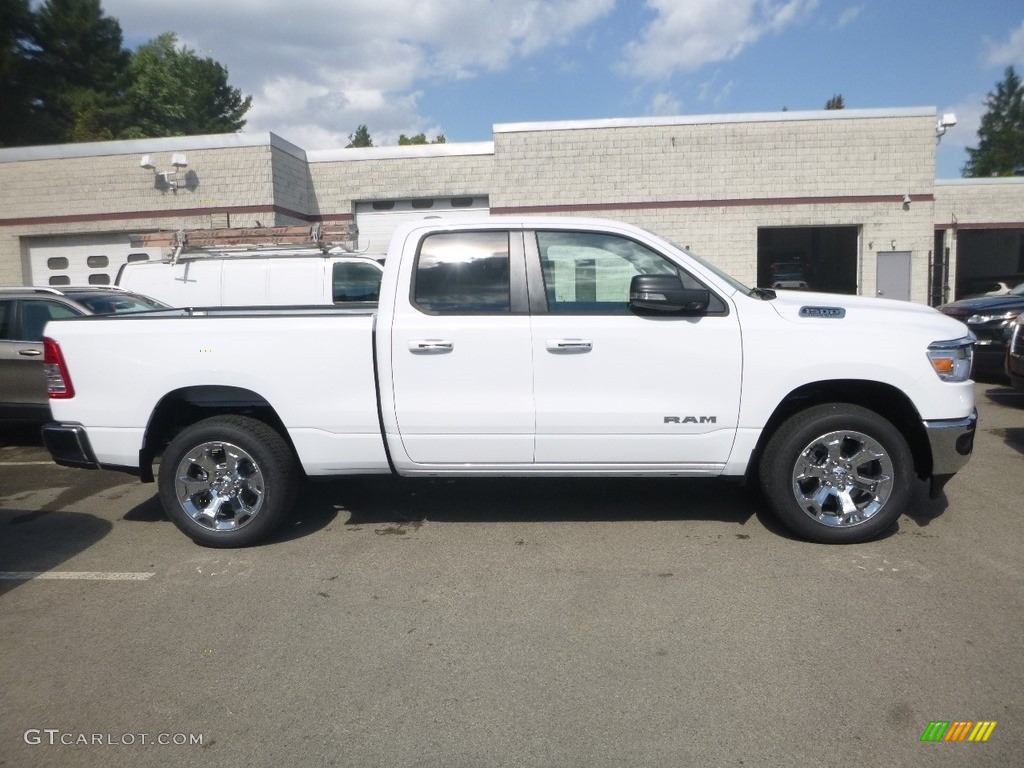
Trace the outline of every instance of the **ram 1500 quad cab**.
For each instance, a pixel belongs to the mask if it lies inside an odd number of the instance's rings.
[[[760,483],[770,507],[789,529],[808,540],[839,543],[866,540],[891,526],[908,504],[915,478],[930,479],[935,492],[970,459],[976,422],[971,365],[973,340],[963,324],[919,304],[870,298],[748,288],[676,245],[629,224],[589,219],[502,216],[468,222],[421,221],[400,226],[390,244],[376,310],[311,307],[189,309],[50,322],[44,350],[54,422],[44,428],[45,443],[58,464],[128,470],[153,481],[169,518],[194,541],[211,546],[244,546],[263,538],[283,521],[303,477],[390,473],[405,476],[602,476],[747,477]]]

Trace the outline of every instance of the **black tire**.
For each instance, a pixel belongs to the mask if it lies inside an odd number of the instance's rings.
[[[789,417],[770,438],[760,459],[759,476],[766,499],[780,521],[796,535],[809,540],[824,543],[855,543],[872,539],[892,526],[905,509],[910,499],[914,474],[913,457],[905,439],[892,423],[871,410],[849,403],[830,403],[809,408]]]
[[[160,500],[168,517],[180,530],[200,545],[223,548],[248,546],[265,538],[283,522],[294,500],[299,476],[296,460],[284,438],[275,430],[259,420],[239,415],[223,415],[205,419],[186,428],[170,442],[160,462],[158,482]]]

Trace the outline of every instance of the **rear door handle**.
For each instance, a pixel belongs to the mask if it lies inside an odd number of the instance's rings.
[[[590,340],[578,339],[548,339],[546,342],[546,349],[553,353],[563,353],[567,354],[576,353],[586,353],[592,351],[593,345]]]
[[[409,341],[408,346],[411,353],[418,354],[442,354],[452,352],[454,347],[454,342],[450,340],[430,339],[416,340]]]
[[[23,349],[19,350],[18,354],[22,356],[33,357],[37,357],[42,355],[42,351],[35,349]]]

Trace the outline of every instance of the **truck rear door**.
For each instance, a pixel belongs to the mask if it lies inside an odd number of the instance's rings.
[[[420,464],[449,466],[530,464],[533,460],[534,424],[532,338],[527,298],[523,239],[521,230],[496,229],[431,232],[413,245],[415,256],[402,259],[397,280],[399,295],[395,296],[390,331],[390,378],[382,377],[381,387],[392,386],[391,393],[381,391],[383,407],[394,411],[384,419],[390,445],[399,440],[413,471]],[[406,463],[396,455],[396,463]]]

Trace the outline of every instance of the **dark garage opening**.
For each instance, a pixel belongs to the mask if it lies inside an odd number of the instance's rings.
[[[957,299],[1012,287],[1024,281],[1024,229],[1007,228],[997,229],[968,229],[960,228],[957,232],[957,257],[955,292]]]
[[[757,286],[799,289],[846,294],[857,294],[857,250],[859,227],[763,227],[758,229],[758,265]]]

